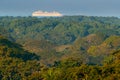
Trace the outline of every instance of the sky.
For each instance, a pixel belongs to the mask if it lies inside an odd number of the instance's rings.
[[[64,15],[79,15],[96,16],[120,16],[120,0],[0,0],[0,16],[30,16],[33,14],[31,13],[38,10],[47,11],[56,11],[62,13]]]

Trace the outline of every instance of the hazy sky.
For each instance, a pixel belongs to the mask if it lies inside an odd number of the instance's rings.
[[[11,15],[16,16],[27,15],[27,16],[32,14],[32,12],[37,10],[50,11],[57,11],[62,13],[63,14],[80,15],[93,15],[97,16],[95,15],[102,16],[120,16],[120,0],[0,0],[0,16],[3,15]]]

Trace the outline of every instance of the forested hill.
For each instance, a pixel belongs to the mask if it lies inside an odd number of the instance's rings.
[[[62,17],[56,17],[44,18],[26,17],[0,17],[0,30],[4,31],[4,33],[8,33],[10,36],[16,40],[16,42],[23,43],[25,41],[29,41],[26,39],[33,40],[47,40],[55,44],[66,44],[74,42],[78,37],[84,37],[90,34],[102,33],[108,36],[113,35],[119,35],[120,33],[120,19],[119,19],[115,17],[102,17],[84,16],[66,16]]]
[[[65,16],[61,17],[45,17],[41,18],[33,17],[0,17],[0,80],[119,80],[120,78],[120,19],[115,17],[104,17],[84,16]]]
[[[84,64],[82,59],[79,57],[80,58],[76,58],[62,59],[64,60],[53,62],[55,63],[51,66],[47,67],[43,65],[39,62],[39,56],[36,55],[32,53],[30,53],[21,48],[21,46],[6,39],[5,37],[1,36],[0,37],[0,80],[86,80],[84,79],[89,80],[111,80],[109,79],[115,80],[119,80],[120,78],[120,68],[119,70],[120,64],[120,50],[118,50],[114,52],[104,59],[104,64],[101,66],[88,64]]]
[[[0,34],[7,37],[10,40],[17,43],[22,45],[24,49],[25,49],[40,56],[41,56],[41,62],[45,64],[50,64],[57,60],[60,60],[65,59],[71,57],[82,57],[83,60],[84,58],[85,63],[97,64],[101,64],[105,56],[108,55],[116,50],[119,50],[120,46],[119,42],[120,28],[120,19],[116,17],[104,17],[86,16],[65,16],[61,17],[45,17],[41,18],[33,17],[0,17]],[[92,56],[97,56],[95,57]]]

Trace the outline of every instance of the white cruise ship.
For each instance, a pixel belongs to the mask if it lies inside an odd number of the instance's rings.
[[[36,11],[32,13],[32,16],[39,16],[37,17],[42,16],[40,17],[44,16],[42,17],[48,17],[46,16],[51,17],[58,17],[62,16],[62,14],[58,12],[53,11],[55,12],[48,12],[44,11],[46,12],[42,11],[38,10],[40,11]]]

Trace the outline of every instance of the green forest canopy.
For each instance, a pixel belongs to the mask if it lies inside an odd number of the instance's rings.
[[[104,17],[84,16],[65,16],[61,17],[45,17],[41,18],[33,17],[0,17],[0,60],[0,79],[3,80],[22,80],[26,79],[31,80],[84,80],[82,79],[91,80],[108,80],[110,79],[115,80],[119,80],[120,76],[120,68],[119,70],[120,64],[119,56],[120,54],[120,19],[115,17]]]

